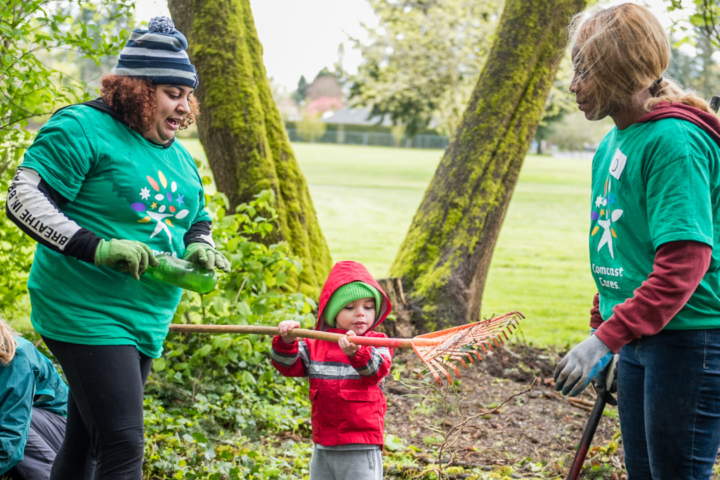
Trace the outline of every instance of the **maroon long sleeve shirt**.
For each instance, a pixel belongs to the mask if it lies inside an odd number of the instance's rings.
[[[595,295],[591,312],[591,327],[597,329],[596,334],[615,354],[625,345],[634,339],[655,334],[661,331],[684,306],[693,294],[710,266],[712,249],[709,245],[693,241],[676,241],[661,245],[657,250],[652,271],[649,276],[634,293],[633,297],[614,307],[613,314],[608,320],[603,322],[599,308],[599,294]]]

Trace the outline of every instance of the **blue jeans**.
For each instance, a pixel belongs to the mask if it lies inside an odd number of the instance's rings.
[[[653,336],[635,340],[621,349],[618,375],[618,407],[629,480],[709,480],[720,443],[720,329],[707,330],[663,331]]]

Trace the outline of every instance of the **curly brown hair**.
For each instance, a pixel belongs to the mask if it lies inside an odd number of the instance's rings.
[[[155,119],[156,107],[156,87],[150,80],[119,75],[110,74],[103,77],[101,83],[101,95],[104,102],[120,114],[129,127],[143,134],[150,130]],[[186,129],[195,122],[195,117],[200,114],[196,98],[191,94],[188,100],[191,112],[185,115],[178,129]]]

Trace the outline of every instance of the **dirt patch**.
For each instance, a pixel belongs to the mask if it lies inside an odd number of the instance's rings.
[[[554,352],[524,347],[512,349],[498,349],[477,366],[461,370],[459,395],[469,415],[482,414],[468,422],[466,429],[453,449],[456,454],[455,465],[485,470],[504,470],[510,478],[548,478],[565,477],[595,399],[594,392],[585,391],[575,404],[556,393],[552,386],[552,374],[557,357]],[[401,379],[388,378],[385,388],[388,407],[385,430],[415,447],[409,450],[420,464],[428,464],[434,460],[441,441],[436,429],[450,428],[464,418],[455,411],[445,417],[441,408],[432,409],[427,400],[413,395],[422,395],[422,390],[413,390],[403,383],[403,379],[418,377],[423,368],[421,363],[411,352],[403,351],[397,354],[394,368],[402,371]],[[622,478],[623,448],[616,449],[619,427],[616,408],[607,407],[592,445],[606,448],[594,452],[594,471],[584,478]],[[487,413],[512,396],[529,388],[537,377],[536,386],[529,392],[514,398],[496,413]],[[390,467],[387,474],[400,474],[400,470]],[[446,402],[455,401],[452,395]]]
[[[454,461],[446,471],[449,478],[478,480],[497,479],[506,480],[523,478],[562,480],[566,477],[595,400],[593,387],[583,392],[575,403],[555,392],[552,380],[555,364],[561,358],[553,351],[520,346],[497,349],[476,366],[460,369],[459,395],[468,414],[475,416],[450,452],[454,454]],[[432,388],[413,389],[417,384],[406,385],[408,379],[422,378],[423,365],[413,353],[407,350],[396,350],[392,375],[386,379],[384,390],[388,406],[386,417],[387,442],[384,457],[386,478],[434,478],[427,475],[418,475],[436,462],[442,438],[438,436],[438,431],[446,431],[464,419],[455,411],[445,417],[442,407],[427,401]],[[580,478],[586,480],[621,480],[627,478],[616,407],[607,406],[593,441],[591,450]],[[513,398],[496,413],[488,413],[509,398],[528,389],[534,380],[537,384],[531,391]],[[309,441],[310,430],[295,434],[290,437],[298,441]],[[712,480],[719,480],[720,476],[713,473]],[[447,402],[452,403],[455,399],[450,395]],[[446,453],[445,461],[451,460]]]

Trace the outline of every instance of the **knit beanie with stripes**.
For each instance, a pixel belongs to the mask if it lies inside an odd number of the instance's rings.
[[[382,297],[379,291],[375,288],[363,282],[357,281],[339,287],[332,295],[324,309],[323,315],[326,323],[332,327],[336,326],[336,316],[345,306],[351,302],[365,298],[373,298],[375,302],[376,315],[378,315],[382,304]]]
[[[112,74],[147,79],[156,84],[163,84],[180,85],[196,88],[199,82],[194,66],[192,65],[186,52],[188,45],[186,38],[182,33],[175,29],[173,21],[167,17],[155,17],[150,20],[147,30],[137,29],[133,31],[127,44],[120,54],[118,65],[113,69]]]

